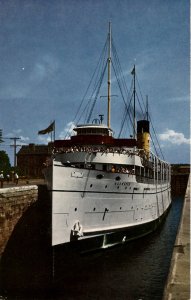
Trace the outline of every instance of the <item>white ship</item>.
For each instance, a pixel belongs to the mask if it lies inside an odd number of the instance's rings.
[[[133,120],[133,136],[129,138],[115,138],[110,125],[111,73],[111,42],[111,26],[109,24],[107,69],[108,79],[108,101],[107,126],[103,122],[103,115],[92,123],[79,124],[73,129],[74,133],[69,139],[54,141],[54,154],[51,162],[44,170],[47,186],[51,197],[52,209],[52,247],[56,248],[64,245],[82,245],[82,250],[86,251],[113,246],[145,235],[156,229],[166,214],[171,203],[170,165],[153,153],[150,148],[150,121],[148,111],[145,118],[137,121],[135,116],[136,80],[135,65],[132,72],[133,78],[133,92],[132,96],[134,101]]]

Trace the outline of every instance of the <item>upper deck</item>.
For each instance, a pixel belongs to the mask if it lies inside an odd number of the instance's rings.
[[[102,124],[89,124],[85,125],[79,125],[73,129],[75,133],[77,134],[70,137],[72,138],[65,140],[55,140],[54,145],[55,148],[69,147],[76,146],[85,146],[83,145],[90,146],[100,146],[100,144],[103,148],[104,146],[109,147],[107,146],[116,147],[127,147],[131,148],[137,146],[137,143],[135,139],[122,139],[114,138],[113,135],[113,130],[107,127],[106,125]]]
[[[113,130],[107,126],[103,124],[84,124],[82,125],[78,125],[73,129],[77,134],[78,135],[96,135],[109,136],[113,136]]]

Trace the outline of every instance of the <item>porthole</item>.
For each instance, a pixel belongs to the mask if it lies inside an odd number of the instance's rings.
[[[107,185],[105,185],[105,188],[107,188]]]
[[[77,211],[77,208],[75,208],[75,211]]]
[[[90,187],[92,187],[92,184],[90,184]]]
[[[98,179],[102,179],[103,177],[103,175],[101,174],[99,174],[95,177]]]
[[[114,179],[117,181],[121,180],[120,176],[118,176]]]
[[[94,207],[93,211],[95,211],[97,209]]]

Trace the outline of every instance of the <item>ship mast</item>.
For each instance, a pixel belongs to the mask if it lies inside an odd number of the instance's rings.
[[[133,107],[133,137],[135,140],[136,136],[136,94],[135,79],[135,64],[134,67],[131,73],[133,76],[133,98],[134,102]]]
[[[149,118],[148,115],[148,95],[146,95],[146,118],[147,122]]]
[[[107,125],[109,129],[110,127],[110,110],[111,94],[111,22],[109,22],[109,32],[108,43],[109,41],[108,50],[108,108]]]

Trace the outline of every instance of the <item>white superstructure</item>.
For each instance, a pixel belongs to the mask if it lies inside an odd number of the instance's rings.
[[[165,162],[158,159],[155,155],[150,152],[149,157],[144,149],[138,149],[133,139],[114,139],[111,134],[111,130],[103,125],[93,125],[79,126],[74,130],[78,133],[69,140],[55,142],[55,152],[53,157],[52,164],[45,169],[45,174],[52,199],[52,246],[94,237],[99,236],[103,237],[103,247],[110,246],[107,242],[107,236],[120,231],[151,223],[151,225],[161,218],[168,208],[171,202],[170,187],[170,166]],[[124,233],[115,243],[122,242],[129,239]],[[92,143],[92,137],[96,142]],[[149,229],[153,231],[153,226]],[[143,234],[147,234],[146,230]]]

